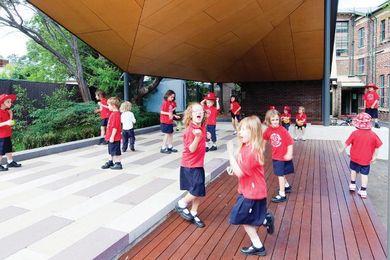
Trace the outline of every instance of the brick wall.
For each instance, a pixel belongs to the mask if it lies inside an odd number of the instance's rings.
[[[293,116],[297,113],[299,106],[304,106],[308,117],[308,121],[321,121],[322,110],[321,106],[322,86],[322,81],[294,81],[292,82],[268,82],[246,83],[241,83],[242,99],[241,103],[242,107],[242,112],[246,115],[256,114],[264,121],[264,116],[270,105],[275,106],[278,111],[283,113],[282,108],[286,105],[291,106]]]

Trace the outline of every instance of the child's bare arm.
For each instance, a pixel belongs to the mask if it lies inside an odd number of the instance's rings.
[[[216,98],[216,106],[217,110],[220,110],[219,98]]]
[[[371,162],[372,163],[374,163],[376,161],[377,155],[379,148],[376,148],[373,154],[373,156]]]
[[[227,149],[229,157],[230,167],[232,168],[233,172],[237,177],[241,177],[243,174],[243,173],[238,164],[234,154],[233,142],[231,141],[230,140],[227,144]]]
[[[288,161],[291,160],[292,160],[293,156],[293,145],[289,145],[287,148],[287,152],[284,157],[284,159]]]
[[[114,142],[114,138],[117,132],[117,129],[115,128],[113,128],[109,141],[109,142],[113,143]]]
[[[195,152],[201,139],[202,133],[203,132],[199,129],[195,129],[194,128],[193,133],[195,136],[195,137],[192,143],[189,145],[189,149],[191,153]]]

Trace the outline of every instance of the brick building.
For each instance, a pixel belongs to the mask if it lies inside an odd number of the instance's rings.
[[[363,102],[362,97],[364,93],[364,86],[369,83],[373,82],[379,87],[378,92],[380,96],[379,110],[383,119],[388,117],[389,110],[388,97],[390,82],[390,12],[389,3],[386,3],[373,10],[367,11],[344,11],[338,12],[337,17],[335,39],[335,51],[337,71],[337,83],[332,88],[332,115],[337,116],[361,112],[363,108]]]

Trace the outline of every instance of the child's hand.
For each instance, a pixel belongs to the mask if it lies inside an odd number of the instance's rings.
[[[376,157],[373,157],[370,163],[372,164],[376,162]]]
[[[191,132],[196,136],[194,137],[201,137],[202,135],[202,131],[199,129],[195,129]]]
[[[180,119],[180,116],[174,114],[173,117],[174,115],[175,119]]]
[[[8,120],[4,123],[9,126],[13,126],[14,125],[14,121],[10,119],[11,120]]]
[[[219,98],[217,96],[216,101],[217,102],[219,102]]]
[[[110,143],[114,143],[114,138],[112,136],[109,140]]]
[[[174,116],[172,112],[170,112],[169,115],[169,119],[173,119],[173,115]]]
[[[96,103],[100,106],[101,106],[101,102]]]
[[[284,159],[287,161],[293,160],[291,159],[293,158],[291,154],[285,154]]]

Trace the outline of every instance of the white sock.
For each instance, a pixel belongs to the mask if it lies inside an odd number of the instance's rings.
[[[217,147],[216,143],[214,141],[212,145],[213,146]]]
[[[286,193],[279,190],[279,195],[283,197],[287,196],[284,194]]]
[[[267,219],[265,218],[264,217],[263,225],[266,225],[267,223]]]
[[[251,241],[254,247],[258,248],[262,248],[263,246],[262,242],[261,242],[259,237],[257,237],[255,238]]]
[[[8,163],[10,163],[14,160],[7,160]]]
[[[286,188],[290,186],[288,182],[286,180],[285,184],[285,188]]]
[[[196,216],[197,215],[197,211],[195,211],[191,210],[191,214],[192,216]]]
[[[173,147],[171,143],[169,146],[168,144],[168,149],[174,148]]]
[[[178,202],[178,206],[181,208],[186,208],[187,207],[187,203],[185,203],[183,199],[180,199]]]
[[[162,146],[161,149],[163,150],[167,148],[166,146]]]

